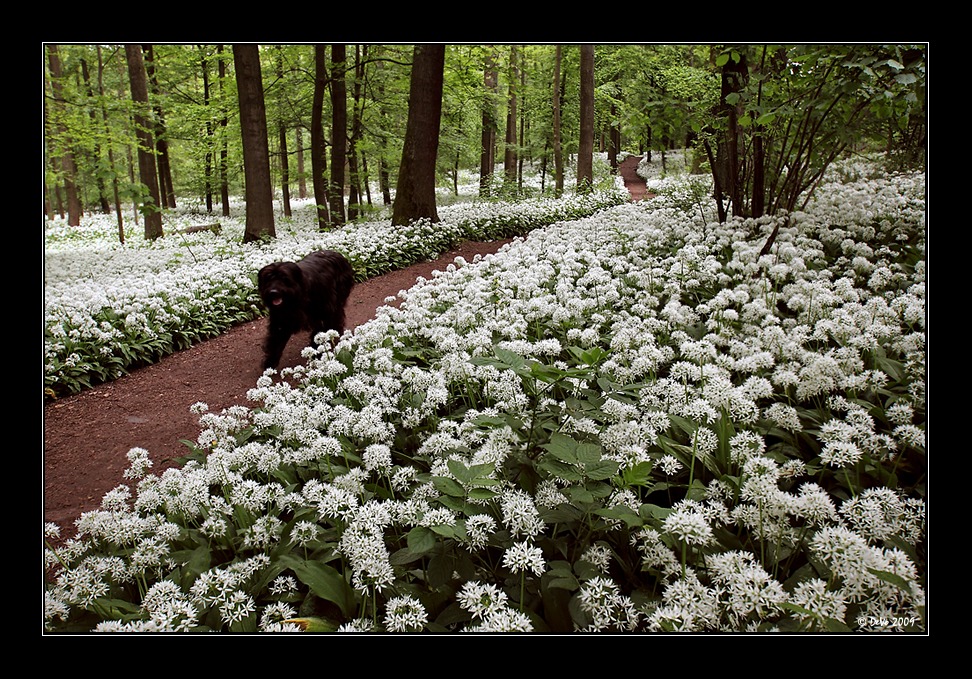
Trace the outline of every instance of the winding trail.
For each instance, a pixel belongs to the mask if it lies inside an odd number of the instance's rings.
[[[128,467],[127,453],[133,446],[147,449],[156,475],[173,466],[188,450],[182,440],[194,440],[199,434],[198,418],[188,410],[196,401],[208,404],[210,412],[219,412],[234,405],[255,406],[245,396],[261,374],[262,341],[266,331],[266,318],[233,327],[222,335],[171,355],[153,365],[140,368],[121,378],[44,405],[42,485],[44,522],[58,523],[63,539],[74,535],[74,521],[83,512],[98,508],[106,492],[128,482],[122,475]],[[422,263],[356,284],[347,305],[347,327],[355,328],[373,318],[386,299],[415,284],[417,277],[431,278],[434,270],[442,270],[459,256],[470,262],[478,255],[496,253],[508,240],[483,243],[465,243],[434,261]],[[634,201],[646,198],[645,181],[636,175],[637,157],[626,159],[618,168]],[[300,353],[306,338],[298,335],[289,343],[279,367],[291,367],[303,362]]]

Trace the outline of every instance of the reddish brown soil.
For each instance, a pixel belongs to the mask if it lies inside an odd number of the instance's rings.
[[[234,327],[221,336],[172,355],[153,365],[135,370],[127,376],[45,405],[43,416],[44,451],[43,474],[44,521],[59,524],[63,538],[74,534],[74,520],[83,512],[98,508],[105,493],[126,481],[122,475],[128,466],[127,453],[133,446],[147,449],[153,462],[153,473],[159,473],[189,451],[181,440],[195,440],[199,432],[198,417],[188,411],[195,402],[205,402],[215,414],[233,405],[256,405],[245,398],[261,373],[262,344],[267,320],[261,319]],[[433,270],[441,270],[460,255],[471,263],[476,254],[495,253],[507,240],[484,243],[466,243],[437,259],[356,284],[347,304],[347,328],[355,328],[373,318],[386,298],[412,286],[418,276],[430,278]],[[308,338],[304,334],[292,338],[279,367],[292,367],[303,361],[300,353]],[[644,183],[636,179],[626,185],[635,200],[644,198]],[[631,158],[622,167],[623,175],[633,175]]]

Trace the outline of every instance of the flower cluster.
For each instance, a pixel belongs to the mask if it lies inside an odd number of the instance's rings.
[[[249,394],[261,407],[200,414],[203,431],[187,465],[154,475],[137,449],[130,456],[134,491],[120,486],[77,522],[79,537],[51,551],[46,620],[52,630],[97,619],[101,629],[119,629],[119,620],[160,629],[284,630],[295,608],[326,629],[403,631],[717,631],[874,629],[873,620],[908,620],[908,631],[924,628],[925,324],[923,177],[897,175],[877,181],[873,172],[847,185],[829,177],[804,213],[699,226],[700,214],[664,200],[618,205],[535,229],[491,256],[455,265],[401,294],[402,305],[380,309],[375,320],[310,354],[307,363],[280,382],[266,375]],[[111,602],[132,601],[123,613]]]

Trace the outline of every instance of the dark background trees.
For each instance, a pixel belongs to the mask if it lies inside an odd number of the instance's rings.
[[[481,198],[563,192],[565,174],[576,167],[580,186],[592,175],[588,165],[605,156],[613,169],[619,152],[651,155],[686,148],[689,167],[668,169],[713,174],[723,217],[799,209],[834,158],[882,150],[894,165],[924,166],[926,45],[526,45],[437,45],[443,60],[437,153],[430,156],[431,143],[405,154],[413,61],[413,45],[248,45],[248,53],[261,67],[259,89],[241,90],[233,50],[220,45],[69,45],[45,45],[45,213],[77,222],[83,212],[116,210],[122,232],[122,202],[132,205],[131,219],[147,218],[146,236],[162,234],[159,213],[174,206],[228,215],[243,208],[233,200],[261,183],[260,230],[271,228],[274,204],[286,213],[293,189],[311,185],[322,229],[393,204],[393,193],[413,189],[406,159],[425,152],[434,183],[458,193],[460,172],[479,174]],[[254,134],[265,136],[267,164],[260,180],[250,180],[247,156]],[[249,130],[251,108],[263,105],[266,131]],[[540,171],[540,187],[522,181],[525,165]],[[136,46],[144,62],[140,70],[127,68]],[[144,93],[133,94],[132,81],[144,77]]]

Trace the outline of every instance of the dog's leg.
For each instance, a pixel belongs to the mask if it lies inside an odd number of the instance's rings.
[[[289,328],[271,325],[268,330],[264,346],[264,358],[263,369],[273,368],[277,368],[283,352],[293,332]]]

